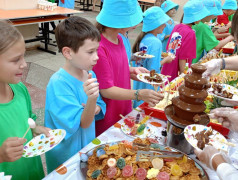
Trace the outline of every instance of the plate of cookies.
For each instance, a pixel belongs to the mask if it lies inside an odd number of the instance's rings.
[[[132,179],[130,180],[138,179],[142,180],[153,179],[157,180],[182,179],[209,179],[207,173],[197,161],[190,158],[183,153],[172,148],[168,147],[158,144],[154,141],[148,138],[143,139],[139,138],[135,138],[132,142],[126,141],[122,141],[104,144],[96,147],[90,150],[86,153],[81,154],[80,170],[85,179],[91,180],[98,179],[106,180],[107,179],[116,179],[120,180],[125,179]]]

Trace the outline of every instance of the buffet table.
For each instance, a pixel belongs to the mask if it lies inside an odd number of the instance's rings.
[[[85,153],[97,146],[101,144],[102,144],[119,141],[124,140],[133,141],[134,138],[131,137],[124,134],[120,128],[120,126],[123,122],[123,118],[117,123],[111,127],[102,134],[95,139],[89,144],[68,160],[62,165],[58,168],[45,177],[44,180],[56,180],[54,179],[61,180],[76,180],[80,179],[80,180],[84,179],[84,178],[81,173],[80,168],[80,155],[81,153]],[[160,120],[156,118],[152,118],[148,121],[155,121],[161,124],[162,125],[156,136],[160,138],[159,143],[161,144],[165,144],[166,140],[166,138],[161,135],[161,131],[165,129],[167,125],[166,121]],[[210,180],[219,180],[219,179],[215,172],[203,166],[210,178]],[[136,116],[138,112],[134,110],[128,115],[132,116]],[[195,154],[189,157],[195,158]]]

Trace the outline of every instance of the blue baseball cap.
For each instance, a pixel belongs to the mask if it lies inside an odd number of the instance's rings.
[[[143,18],[142,14],[143,14],[137,0],[108,0],[104,1],[102,9],[96,18],[97,22],[107,27],[116,28],[127,28],[135,26],[142,22]]]
[[[178,10],[179,6],[179,5],[169,0],[165,1],[164,1],[161,6],[162,10],[166,13],[170,10],[174,8],[177,10]]]
[[[222,7],[222,3],[221,0],[215,0],[218,11],[218,15],[217,16],[219,15],[223,15]]]
[[[220,15],[217,7],[216,4],[215,0],[203,0],[203,3],[205,7],[206,7],[209,12],[209,15],[208,16],[212,15],[216,16]]]
[[[164,12],[160,7],[154,6],[152,7],[147,9],[143,14],[143,24],[142,31],[144,32],[148,32],[153,30],[157,28],[163,24],[164,24],[170,20],[170,17],[164,13]]]
[[[208,16],[209,14],[208,10],[205,7],[201,1],[195,0],[191,1],[191,0],[189,1],[185,4],[183,10],[184,8],[184,12],[183,23],[185,24],[189,24],[200,20]]]
[[[222,9],[227,10],[237,10],[237,1],[235,0],[225,0],[225,2],[222,7]]]

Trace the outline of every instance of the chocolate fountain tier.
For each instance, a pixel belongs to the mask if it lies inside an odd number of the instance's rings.
[[[175,109],[176,107],[172,104],[167,106],[166,107],[164,111],[166,115],[166,116],[170,123],[171,123],[177,127],[181,128],[185,128],[187,125],[194,124],[199,124],[204,125],[206,126],[210,121],[210,120],[209,116],[205,113],[203,112],[199,114],[201,118],[200,121],[196,122],[184,119],[184,117],[178,117],[175,111]]]
[[[206,90],[205,89],[201,90],[197,90],[188,88],[184,85],[183,85],[181,86],[180,86],[178,90],[179,92],[179,96],[180,100],[181,100],[187,103],[192,104],[203,104],[204,100],[207,96],[208,94]]]
[[[202,75],[193,73],[189,75],[186,75],[184,78],[185,82],[185,86],[192,89],[200,90],[207,89],[211,87],[210,83],[208,83],[206,79],[201,77],[201,76]]]
[[[190,123],[191,125],[194,121],[194,117],[195,115],[199,115],[203,113],[205,111],[206,107],[204,103],[200,104],[190,104],[181,100],[178,95],[177,97],[173,98],[172,101],[173,107],[174,105],[175,115],[178,117],[185,120],[190,121]]]

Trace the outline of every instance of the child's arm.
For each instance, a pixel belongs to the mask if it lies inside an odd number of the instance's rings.
[[[114,86],[107,89],[101,89],[100,92],[102,96],[109,99],[120,100],[135,100],[136,98],[136,93],[135,95],[136,90],[125,89]],[[138,93],[138,100],[142,100],[146,102],[151,106],[154,107],[159,101],[163,99],[163,95],[155,91],[148,89],[141,89]]]
[[[179,72],[180,74],[184,72],[186,63],[186,60],[179,60]]]
[[[229,42],[235,39],[234,38],[231,34],[230,36],[229,36],[226,38],[220,41],[219,44],[214,48],[217,50],[218,50],[224,46]]]
[[[15,137],[11,137],[5,140],[0,148],[0,163],[5,162],[13,162],[21,158],[23,153],[23,145],[26,141],[26,139]]]
[[[94,119],[95,116],[96,106],[97,99],[99,95],[99,83],[95,82],[96,80],[96,78],[92,78],[92,74],[90,72],[88,75],[88,80],[86,81],[85,82],[83,86],[84,90],[88,97],[88,99],[82,114],[81,119],[80,126],[83,128],[88,128],[91,124]]]

